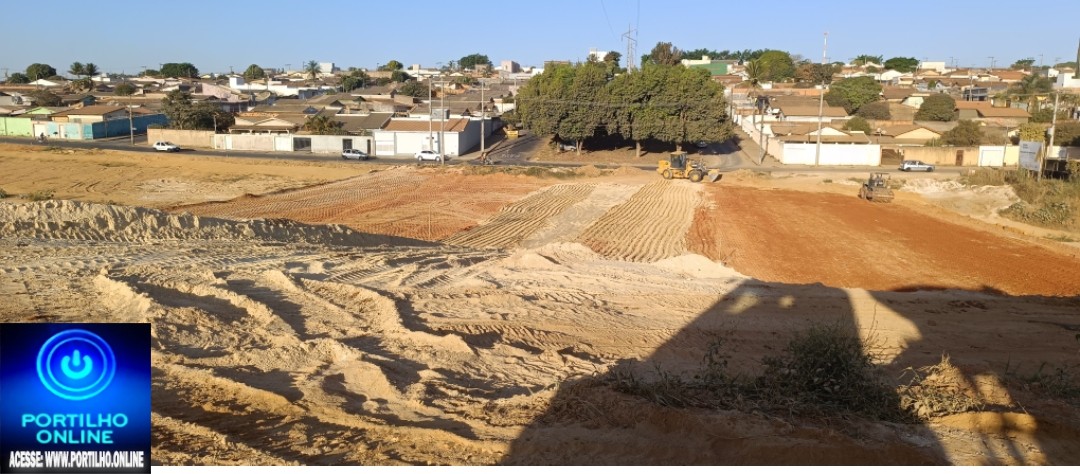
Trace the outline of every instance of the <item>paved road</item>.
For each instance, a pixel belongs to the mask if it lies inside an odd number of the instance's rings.
[[[891,167],[847,166],[816,166],[794,165],[786,166],[774,164],[759,165],[749,160],[733,141],[708,145],[703,154],[697,154],[692,157],[702,159],[707,167],[727,172],[743,169],[765,172],[792,172],[799,173],[822,172],[867,173],[874,171],[901,172]],[[513,140],[500,140],[501,136],[493,134],[494,139],[488,146],[491,155],[499,165],[576,167],[585,165],[581,163],[533,162],[527,160],[543,142],[539,137],[529,135]],[[146,135],[135,136],[135,145],[131,144],[128,137],[121,137],[89,141],[50,140],[46,145],[39,145],[33,138],[0,137],[0,143],[13,143],[46,147],[57,146],[69,148],[118,150],[122,151],[153,152],[146,140]],[[210,156],[292,160],[314,162],[341,161],[338,154],[320,154],[199,149],[187,149],[179,153],[201,156]],[[372,163],[403,164],[416,163],[412,156],[402,155],[393,157],[377,157]],[[950,174],[960,174],[972,167],[941,166],[927,175]],[[478,151],[449,159],[449,164],[470,162],[479,156]],[[651,171],[657,169],[655,165],[631,164],[637,168]],[[593,164],[602,168],[609,165]]]

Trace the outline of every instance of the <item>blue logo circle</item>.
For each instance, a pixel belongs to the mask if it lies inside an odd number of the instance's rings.
[[[110,384],[115,374],[116,368],[115,356],[110,346],[98,335],[82,329],[72,329],[63,331],[51,337],[42,345],[37,357],[37,371],[40,380],[48,390],[59,397],[69,400],[84,400],[96,396]]]

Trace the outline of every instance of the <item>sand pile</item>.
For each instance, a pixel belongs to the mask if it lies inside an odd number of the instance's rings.
[[[965,215],[976,217],[996,217],[997,213],[1020,200],[1010,186],[967,186],[955,181],[944,181],[924,178],[907,181],[900,190],[918,194],[938,205]]]
[[[152,209],[87,203],[76,201],[45,201],[20,204],[0,204],[0,234],[10,237],[75,239],[86,240],[129,241],[180,240],[184,239],[264,241],[359,246],[387,244],[392,238],[360,233],[340,225],[306,225],[285,219],[230,220],[195,216],[190,214],[172,214]]]

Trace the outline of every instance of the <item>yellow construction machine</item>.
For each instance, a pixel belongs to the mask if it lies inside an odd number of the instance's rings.
[[[688,159],[686,152],[670,152],[668,160],[659,159],[657,171],[664,179],[688,179],[694,182],[701,182],[706,176],[711,183],[717,181],[721,176],[719,170],[713,170],[707,169],[700,161]]]

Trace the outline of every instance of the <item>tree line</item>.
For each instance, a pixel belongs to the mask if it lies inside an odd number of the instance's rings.
[[[515,99],[518,119],[535,134],[555,136],[556,140],[573,140],[579,153],[586,139],[602,133],[620,136],[624,139],[634,141],[639,156],[642,141],[650,139],[671,143],[679,150],[683,144],[700,141],[715,142],[727,140],[732,133],[722,86],[712,80],[707,71],[678,65],[647,63],[639,70],[621,74],[611,74],[611,69],[603,62],[594,61],[573,65],[553,65],[524,85]]]

